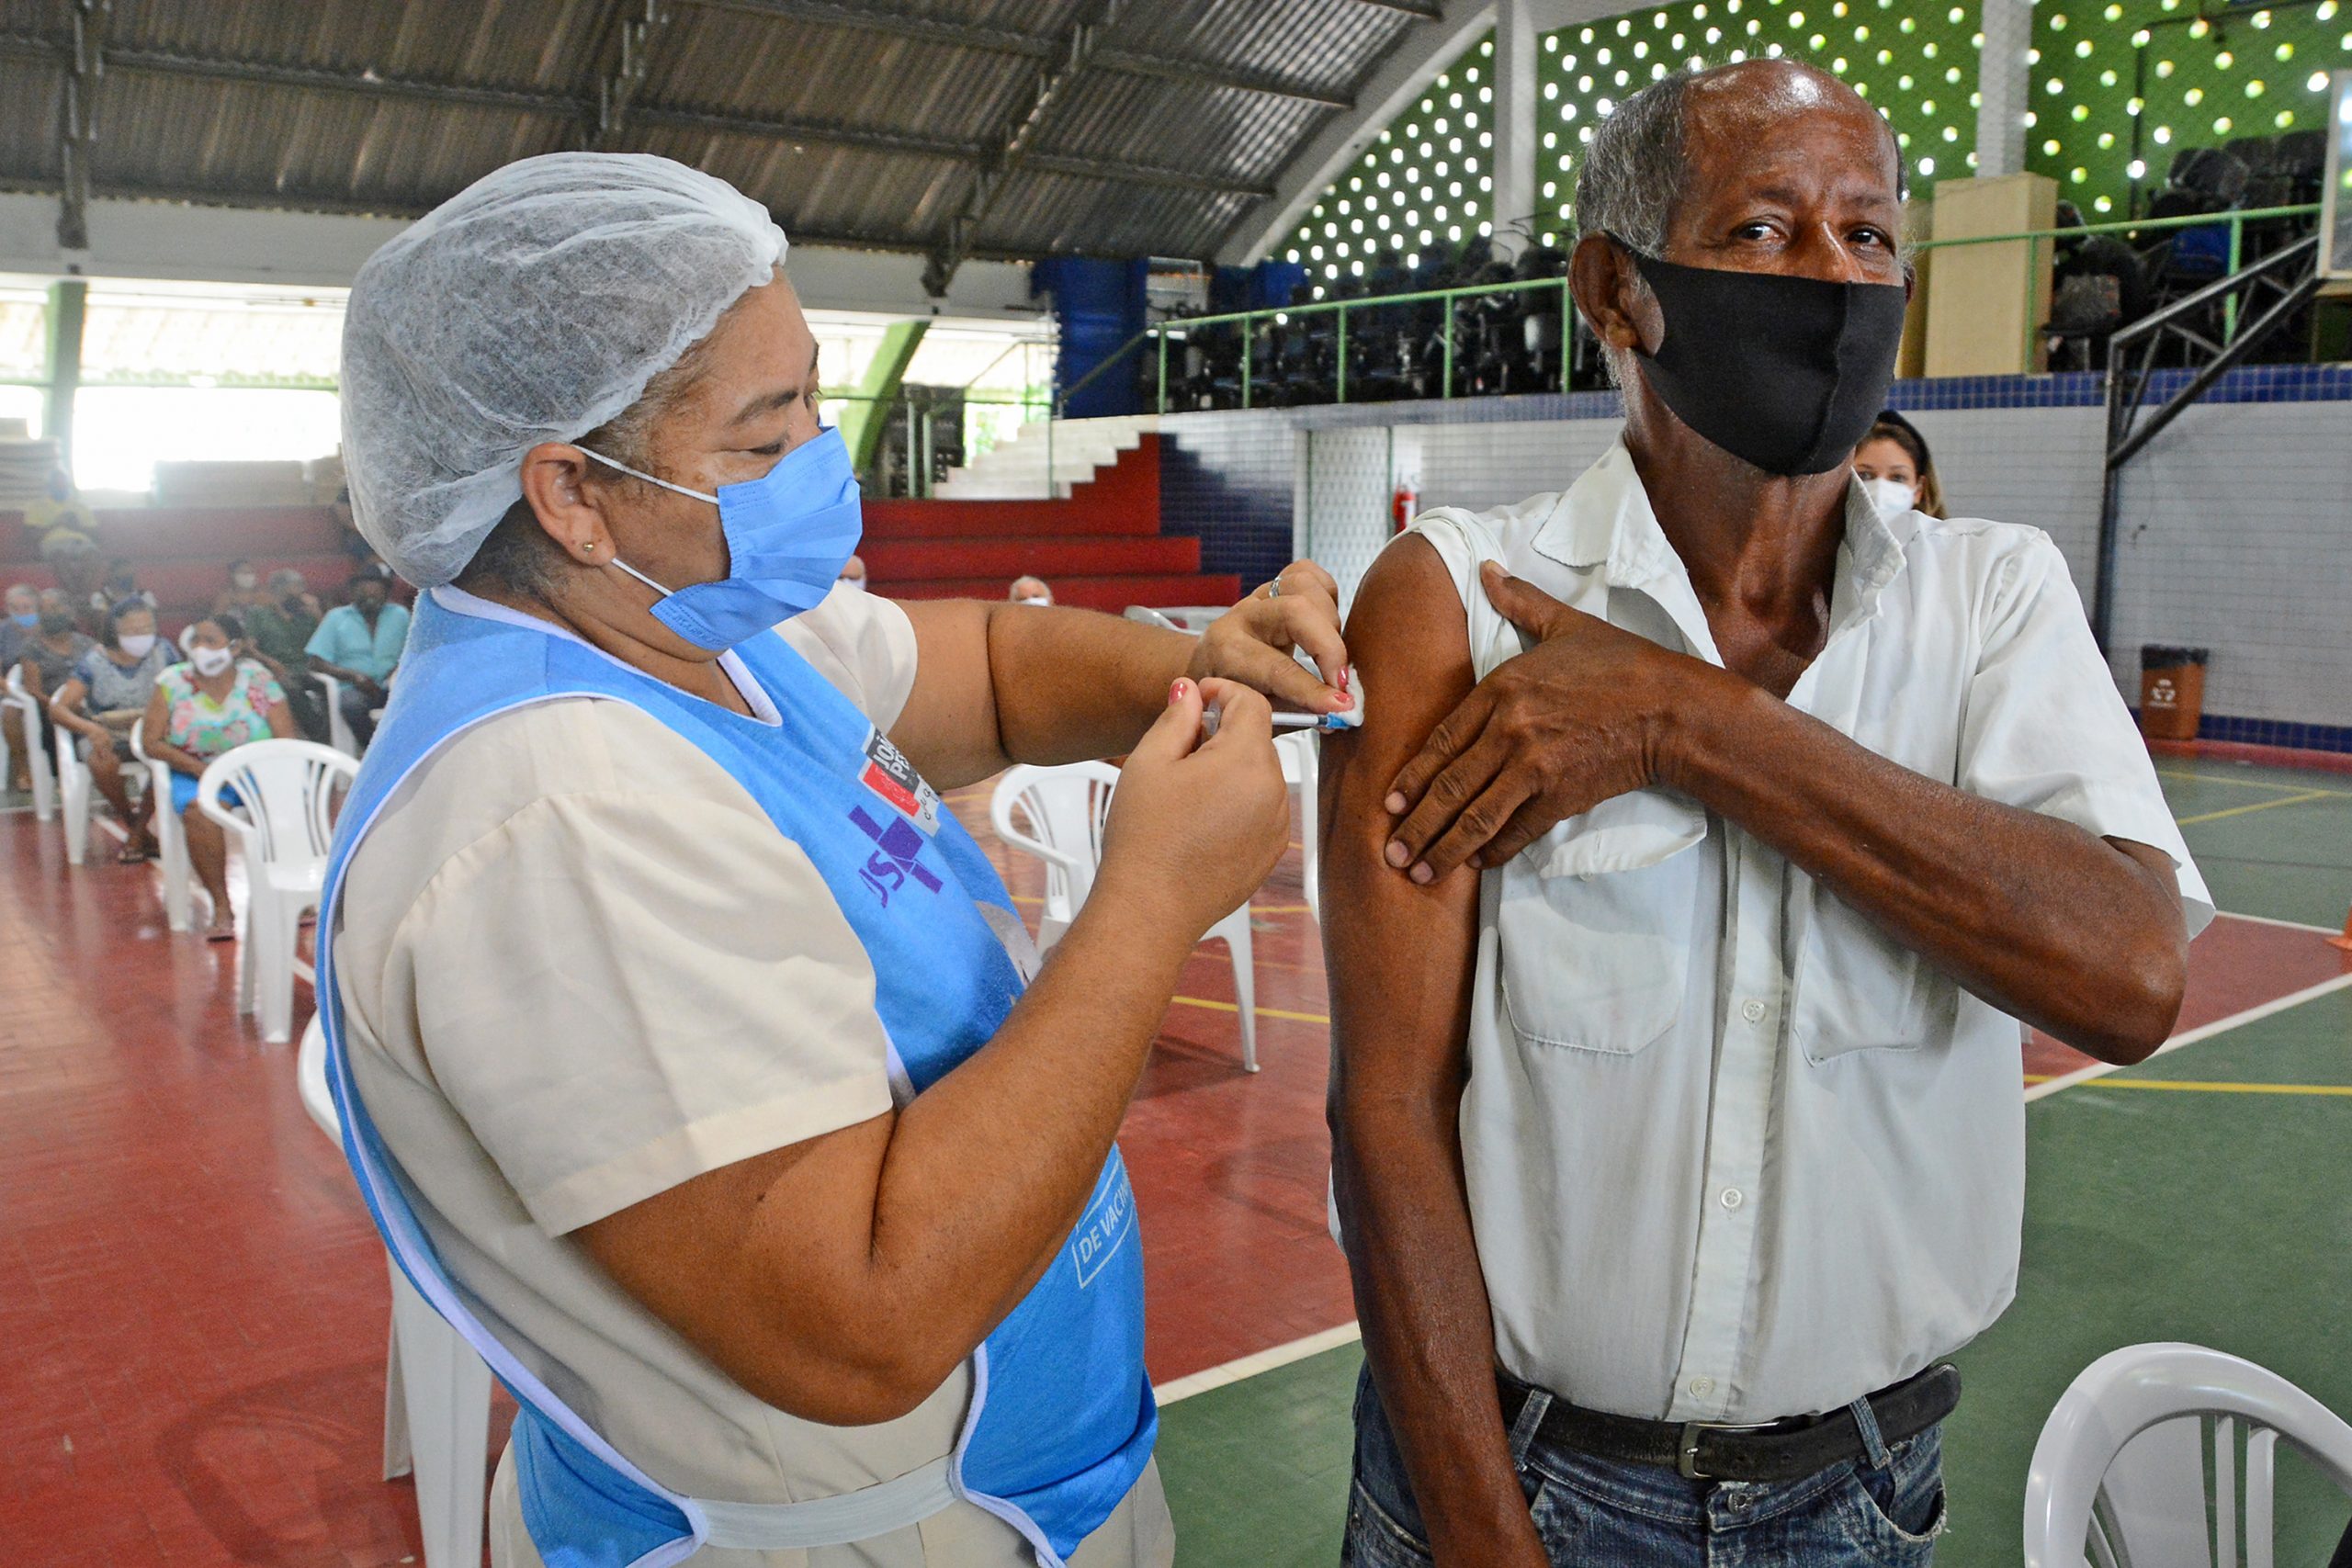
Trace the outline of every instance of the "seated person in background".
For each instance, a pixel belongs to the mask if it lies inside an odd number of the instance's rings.
[[[127,558],[118,557],[109,561],[100,591],[104,597],[104,608],[107,610],[124,600],[138,600],[152,609],[158,607],[154,594],[137,586],[135,565]]]
[[[256,569],[249,559],[241,558],[229,563],[227,586],[215,598],[212,608],[215,614],[229,613],[242,615],[257,606],[270,603],[270,592],[264,584]]]
[[[1335,1189],[1365,1346],[1347,1549],[1352,1562],[1475,1568],[1740,1562],[1924,1568],[1944,1514],[1939,1432],[1960,1391],[1945,1359],[1995,1322],[2017,1290],[2025,1176],[2019,1020],[2110,1063],[2145,1058],[2175,1026],[2191,934],[2212,911],[2056,547],[2035,528],[1876,511],[1849,467],[1892,379],[1906,298],[1900,159],[1887,121],[1836,76],[1783,60],[1663,77],[1599,125],[1580,170],[1570,287],[1624,397],[1622,440],[1567,491],[1487,513],[1431,512],[1373,563],[1346,627],[1368,700],[1363,729],[1324,739],[1324,932],[1332,984]]]
[[[1034,576],[1023,576],[1016,579],[1012,584],[1008,595],[1009,602],[1037,606],[1050,606],[1055,602],[1050,588],[1043,580]]]
[[[327,611],[305,646],[308,669],[344,682],[339,696],[345,718],[363,748],[374,734],[373,710],[381,708],[387,700],[386,687],[397,667],[409,629],[411,615],[404,607],[388,603],[389,579],[363,570],[352,575],[347,584],[351,603]]]
[[[114,809],[128,832],[119,860],[135,865],[157,852],[147,818],[154,803],[142,797],[133,808],[121,769],[132,760],[129,733],[145,713],[157,677],[172,660],[171,647],[157,636],[154,611],[141,600],[125,597],[109,609],[104,638],[79,657],[67,679],[50,699],[50,710],[57,724],[76,737],[95,786]]]
[[[30,583],[11,583],[6,592],[6,619],[0,622],[0,681],[21,660],[25,646],[39,629],[38,592]],[[21,792],[29,788],[29,761],[22,728],[23,715],[14,706],[0,710],[0,733],[5,735],[11,762],[6,787]]]
[[[1918,431],[1897,412],[1885,409],[1855,450],[1851,466],[1883,517],[1891,521],[1915,509],[1940,521],[1948,516],[1940,486],[1928,445]]]
[[[37,599],[37,623],[32,634],[24,640],[12,668],[19,669],[25,689],[34,699],[45,754],[54,757],[57,732],[49,710],[49,697],[65,687],[82,656],[96,647],[96,640],[78,629],[71,603],[62,589],[42,590]],[[7,668],[0,668],[0,683],[5,682]]]
[[[61,466],[51,469],[43,496],[34,498],[26,508],[27,529],[38,539],[41,559],[54,565],[59,555],[85,548],[96,550],[96,523],[94,513],[80,497],[67,470]]]
[[[55,572],[57,583],[68,601],[77,629],[94,638],[103,633],[107,613],[114,602],[104,592],[105,561],[95,543],[76,536],[65,547],[45,557]]]
[[[323,615],[301,572],[289,567],[270,573],[266,600],[243,611],[241,616],[249,647],[245,655],[261,660],[279,682],[303,736],[323,741],[329,733],[325,716],[323,689],[308,677],[308,644]]]
[[[865,564],[859,556],[852,554],[845,560],[836,581],[845,583],[861,592],[867,589],[867,573]]]
[[[198,779],[209,761],[251,740],[296,737],[294,722],[279,682],[260,661],[235,656],[232,629],[218,618],[207,618],[189,627],[182,639],[188,658],[160,671],[149,702],[143,732],[148,756],[166,762],[172,770],[169,805],[183,819],[191,865],[212,900],[209,939],[225,941],[235,933],[225,876],[226,840],[222,828],[196,807]],[[220,796],[227,805],[238,804],[232,791]]]

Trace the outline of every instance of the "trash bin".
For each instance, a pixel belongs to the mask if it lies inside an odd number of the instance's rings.
[[[2150,644],[2142,648],[2141,728],[2145,738],[2185,741],[2197,738],[2201,712],[2204,672],[2211,653],[2208,649]]]

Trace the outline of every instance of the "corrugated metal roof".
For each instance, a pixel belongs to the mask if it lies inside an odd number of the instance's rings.
[[[1125,0],[1085,64],[1066,78],[989,200],[972,200],[1082,19],[1099,14],[1102,0],[661,0],[627,107],[604,144],[658,152],[708,169],[771,206],[796,236],[937,252],[966,216],[965,243],[978,254],[1207,254],[1412,24],[1405,12],[1361,0]],[[623,38],[648,9],[636,0],[112,0],[91,166],[95,193],[401,214],[424,209],[505,161],[596,141],[598,94],[617,71]],[[0,186],[54,188],[61,177],[60,96],[73,61],[66,6],[55,0],[0,0]]]

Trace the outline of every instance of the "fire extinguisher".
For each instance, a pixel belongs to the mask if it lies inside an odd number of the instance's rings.
[[[1392,533],[1403,533],[1419,512],[1418,490],[1411,481],[1398,483],[1392,494]]]

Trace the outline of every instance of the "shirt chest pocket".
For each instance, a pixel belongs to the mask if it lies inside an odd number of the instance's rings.
[[[1810,900],[1793,973],[1791,1020],[1795,1042],[1816,1065],[1865,1050],[1916,1050],[1931,1041],[1950,1040],[1956,1023],[1960,991],[1955,982],[1885,934],[1846,902],[1809,881],[1796,897]]]
[[[1542,875],[1532,868],[1540,845],[1504,867],[1497,917],[1500,992],[1511,1024],[1522,1043],[1629,1056],[1656,1042],[1677,1021],[1684,1006],[1702,857],[1679,852],[1652,866],[1586,875]]]

